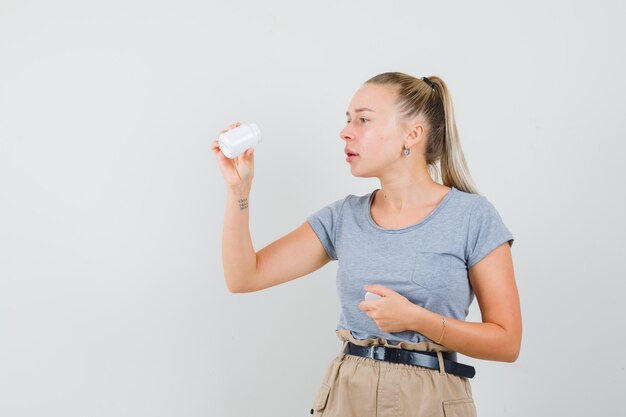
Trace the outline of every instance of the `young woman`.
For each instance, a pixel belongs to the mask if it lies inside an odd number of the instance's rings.
[[[378,178],[382,187],[362,196],[350,194],[312,213],[301,226],[256,253],[252,245],[248,225],[248,200],[253,174],[253,149],[231,161],[225,157],[214,140],[213,147],[228,188],[223,240],[223,261],[226,283],[231,292],[254,292],[309,274],[333,260],[339,260],[337,276],[341,313],[336,333],[343,342],[341,350],[328,367],[310,411],[314,416],[334,417],[401,416],[477,416],[469,380],[474,374],[474,368],[456,361],[456,352],[479,359],[514,362],[519,354],[522,333],[520,303],[515,282],[511,250],[514,239],[493,205],[474,189],[459,141],[451,98],[444,80],[435,76],[418,79],[405,73],[393,72],[376,75],[364,83],[351,99],[345,128],[340,132],[353,176]],[[482,323],[465,322],[474,295],[479,303]],[[365,299],[366,291],[377,297]],[[442,182],[438,181],[440,164]]]

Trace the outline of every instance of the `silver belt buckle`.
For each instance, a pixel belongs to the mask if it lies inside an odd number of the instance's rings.
[[[368,356],[372,359],[379,360],[385,360],[385,357],[386,347],[381,345],[371,345],[371,349],[370,356]],[[377,348],[381,348],[382,350],[382,357],[378,359],[374,357],[375,355],[375,349]]]

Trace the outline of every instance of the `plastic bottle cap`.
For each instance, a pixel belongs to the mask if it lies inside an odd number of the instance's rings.
[[[366,292],[365,297],[364,297],[366,301],[375,299],[380,298],[380,295],[369,292]]]

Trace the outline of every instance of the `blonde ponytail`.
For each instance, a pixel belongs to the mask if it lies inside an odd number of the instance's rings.
[[[367,83],[395,85],[398,89],[398,100],[397,104],[402,117],[409,121],[419,115],[423,115],[430,127],[426,143],[425,158],[430,175],[434,180],[447,186],[453,186],[459,190],[470,193],[479,194],[474,184],[462,150],[456,125],[452,101],[447,86],[441,78],[436,76],[425,77],[418,79],[410,75],[399,72],[388,72],[377,75],[365,82]]]

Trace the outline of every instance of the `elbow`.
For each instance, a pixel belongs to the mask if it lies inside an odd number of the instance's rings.
[[[227,284],[227,289],[228,289],[230,293],[237,294],[235,293],[239,293],[242,291],[237,291],[239,290],[235,288],[228,285]]]
[[[237,286],[231,283],[230,281],[226,280],[226,284],[227,288],[230,293],[237,294],[253,292],[255,290],[253,290],[249,288],[245,288],[241,286]]]
[[[515,362],[518,358],[520,353],[520,341],[517,341],[514,346],[508,349],[507,350],[506,356],[504,356],[503,361],[506,362],[511,363]]]
[[[501,325],[503,331],[501,337],[501,345],[499,361],[512,363],[518,360],[521,348],[521,341],[522,337],[521,326],[516,328],[508,328]]]
[[[226,286],[229,292],[234,294],[238,293],[242,293],[246,292],[241,287],[234,285],[233,281],[225,277],[225,280]]]
[[[227,289],[228,289],[230,293],[237,294],[249,292],[242,288],[238,287],[236,287],[227,283]]]
[[[504,358],[503,359],[504,362],[512,363],[516,361],[518,359],[519,355],[519,351],[513,351],[515,352],[511,352]]]

